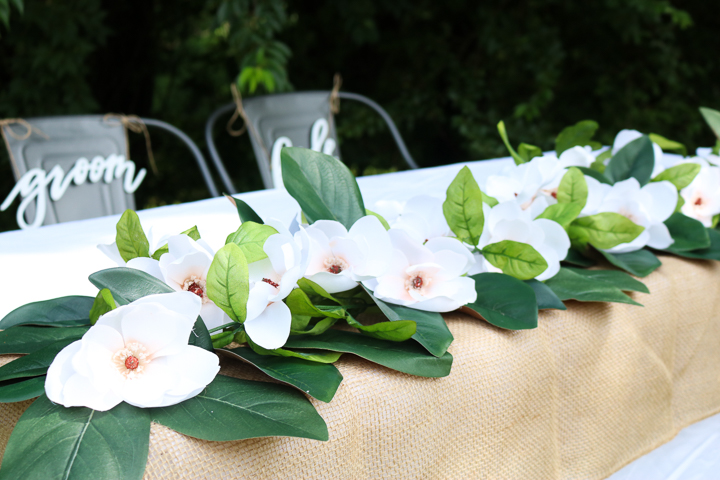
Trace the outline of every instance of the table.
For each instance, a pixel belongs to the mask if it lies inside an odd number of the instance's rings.
[[[338,366],[346,379],[331,404],[312,401],[329,424],[331,441],[326,444],[300,439],[261,439],[223,444],[190,439],[154,424],[148,478],[181,478],[200,463],[231,461],[226,474],[272,477],[281,473],[333,477],[332,468],[343,467],[347,478],[370,476],[436,477],[465,476],[496,478],[603,478],[644,453],[650,452],[616,473],[612,478],[694,478],[705,464],[709,465],[720,444],[720,417],[711,417],[684,430],[675,440],[653,451],[686,426],[720,410],[720,388],[713,348],[720,333],[720,321],[713,321],[720,305],[688,287],[694,282],[703,282],[716,292],[720,284],[720,266],[663,256],[664,266],[646,281],[654,295],[636,297],[646,308],[618,305],[570,303],[569,312],[543,311],[536,331],[507,332],[455,313],[446,317],[456,340],[450,350],[455,358],[452,375],[444,379],[417,379],[345,355]],[[0,234],[0,271],[8,272],[0,300],[0,316],[27,302],[73,294],[95,295],[96,289],[85,279],[92,272],[115,265],[94,247],[114,240],[115,216]],[[236,211],[226,199],[218,198],[138,212],[145,229],[152,226],[157,234],[176,233],[195,224],[212,247],[221,247],[227,234],[239,226]],[[357,179],[368,207],[381,198],[403,200],[420,193],[441,195],[462,164]],[[287,223],[299,208],[285,191],[267,190],[240,195],[263,217],[273,216]],[[467,163],[478,180],[505,167],[511,159]],[[619,390],[644,402],[641,407],[616,412],[610,392]],[[703,404],[684,403],[673,396],[676,377],[686,383],[678,386],[690,398],[704,387]],[[599,440],[611,454],[598,460],[590,447]],[[227,364],[225,372],[246,378],[262,378]],[[687,381],[685,375],[706,367],[704,385],[697,381],[699,373]],[[703,322],[682,316],[684,301]],[[622,366],[620,376],[604,375],[614,361]],[[22,404],[0,423],[9,429],[9,418],[20,413]],[[273,470],[270,460],[284,460],[283,470]],[[425,448],[406,449],[421,439]],[[705,344],[700,357],[692,348]],[[386,443],[381,451],[374,450],[379,440]],[[3,432],[0,426],[0,448],[4,448]],[[197,478],[211,474],[197,469]],[[445,441],[449,447],[432,449]]]

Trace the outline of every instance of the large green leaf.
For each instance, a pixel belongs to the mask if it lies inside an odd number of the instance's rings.
[[[583,209],[583,205],[576,203],[557,203],[547,207],[537,218],[540,219],[546,219],[554,221],[566,228],[576,219]]]
[[[568,229],[568,234],[571,240],[584,244],[589,243],[599,249],[609,249],[621,244],[630,242],[639,236],[643,232],[644,228],[634,223],[626,217],[617,213],[611,212],[603,212],[594,215],[578,218],[572,223]]]
[[[498,327],[511,330],[532,329],[537,327],[538,315],[538,305],[536,296],[532,287],[522,281],[510,276],[498,273],[481,273],[471,277],[475,282],[477,297],[476,301],[463,308],[466,313],[477,314],[489,323]]]
[[[291,337],[286,344],[285,348],[314,349],[322,349],[354,354],[370,361],[401,372],[422,377],[443,377],[449,375],[452,363],[452,356],[447,352],[441,357],[429,356],[424,349],[413,342],[390,342],[365,336],[359,333],[334,330],[330,330],[322,335],[311,337],[306,336],[298,337]]]
[[[339,319],[337,318],[327,317],[323,318],[315,323],[308,329],[305,328],[301,329],[295,329],[291,328],[290,335],[318,335],[326,331],[334,325]],[[296,318],[305,316],[299,315],[301,316],[295,315]]]
[[[566,310],[566,307],[553,291],[542,282],[534,279],[524,281],[534,290],[536,297],[538,310],[545,309],[551,309]]]
[[[521,280],[527,280],[536,277],[546,270],[548,266],[547,261],[529,244],[508,240],[504,240],[499,242],[487,245],[482,249],[482,253],[486,260],[504,273]]]
[[[233,243],[229,243],[216,252],[207,275],[207,296],[233,320],[243,323],[247,314],[247,303],[249,295],[249,278],[248,265],[244,255],[239,246]]]
[[[705,107],[700,107],[699,109],[702,115],[709,127],[710,127],[717,138],[720,139],[720,111]]]
[[[477,183],[468,167],[464,166],[458,173],[447,190],[447,197],[443,204],[443,213],[450,228],[460,240],[476,246],[483,231],[484,222],[483,207],[483,196]]]
[[[327,425],[304,395],[287,386],[239,379],[218,375],[200,394],[179,404],[167,407],[152,409],[151,414],[153,420],[185,435],[205,440],[216,441],[227,441],[270,436],[284,436],[308,438],[318,440],[328,440]]]
[[[95,299],[89,314],[90,323],[94,325],[101,316],[117,307],[115,302],[109,289],[103,288],[98,293]]]
[[[0,382],[0,403],[12,403],[26,400],[40,396],[45,392],[45,385],[46,375],[27,378],[21,378]]]
[[[444,355],[453,340],[453,336],[443,318],[441,314],[434,312],[423,311],[410,308],[385,302],[375,297],[370,290],[362,286],[387,318],[392,321],[410,320],[416,323],[416,331],[412,338],[422,345],[428,352],[437,357]]]
[[[148,410],[136,408],[123,403],[106,412],[100,412],[85,408],[69,408],[51,403],[43,394],[21,416],[10,437],[0,471],[0,480],[37,479],[58,479],[89,480],[108,479],[139,480],[143,478],[148,452],[151,421]]]
[[[29,354],[16,359],[0,367],[0,381],[10,380],[11,379],[37,376],[46,374],[47,370],[59,352],[68,345],[78,339],[75,338],[64,338],[39,349]]]
[[[641,186],[647,184],[650,180],[654,165],[654,154],[652,142],[645,134],[643,136],[628,143],[613,156],[608,164],[604,174],[614,183],[633,177],[637,179]]]
[[[612,253],[601,251],[600,252],[611,264],[632,274],[639,277],[645,277],[661,266],[660,260],[651,252],[645,249],[641,249],[636,251],[624,253]]]
[[[337,220],[349,229],[357,220],[366,215],[363,200],[356,181],[349,169],[340,161],[330,156],[304,148],[294,147],[285,147],[281,152],[282,175],[284,185],[288,192],[299,204],[309,223],[313,223],[318,220]]]
[[[607,281],[592,274],[590,270],[561,267],[559,273],[552,278],[546,281],[545,284],[552,289],[559,298],[564,301],[572,299],[584,302],[610,302],[623,303],[641,306],[641,305],[628,296],[617,286],[611,281]]]
[[[200,235],[196,225],[180,233],[187,236],[196,241],[200,240]],[[160,247],[152,254],[152,258],[156,260],[160,260],[160,257],[164,254],[169,252],[169,246],[167,243]]]
[[[205,324],[200,316],[196,320],[192,330],[190,334],[188,344],[190,345],[199,347],[212,352],[214,350],[211,337]]]
[[[36,351],[62,340],[76,340],[81,338],[87,331],[89,327],[49,328],[45,327],[23,326],[17,326],[6,330],[0,331],[0,354],[28,354]]]
[[[338,369],[334,365],[313,362],[298,358],[261,355],[248,348],[220,349],[223,354],[232,356],[253,365],[271,377],[279,381],[290,385],[315,398],[324,402],[330,402],[335,394],[343,378]]]
[[[273,227],[249,221],[246,221],[239,227],[237,231],[230,234],[227,238],[225,244],[234,243],[238,245],[243,253],[248,264],[268,257],[263,248],[264,244],[268,237],[279,232]]]
[[[125,305],[145,296],[164,293],[171,293],[175,291],[170,286],[149,274],[137,269],[122,267],[103,270],[89,275],[89,281],[99,289],[107,288],[112,294],[113,298],[118,305]]]
[[[241,222],[245,222],[249,221],[254,222],[258,224],[265,224],[261,218],[247,203],[240,199],[224,194],[227,199],[236,207]]]
[[[562,260],[563,262],[587,268],[595,265],[598,263],[594,259],[586,257],[583,254],[572,248],[568,250],[566,258]]]
[[[666,251],[682,257],[697,259],[720,260],[720,232],[714,229],[708,229],[707,232],[709,236],[711,243],[708,248],[690,251],[677,251],[672,249],[672,246],[668,249]]]
[[[315,317],[329,317],[338,319],[345,317],[345,311],[342,307],[334,306],[322,309],[312,304],[312,303],[306,293],[300,288],[294,290],[286,297],[285,301],[290,310],[293,315],[301,315]]]
[[[702,167],[696,163],[684,163],[672,167],[665,170],[651,180],[652,182],[667,181],[671,182],[677,189],[679,191],[687,187],[695,178]]]
[[[664,222],[667,227],[674,242],[670,247],[672,252],[705,249],[710,247],[710,239],[707,228],[700,222],[679,212],[674,213]]]
[[[562,178],[557,191],[557,201],[561,204],[577,204],[582,208],[586,205],[588,194],[588,190],[587,183],[582,172],[577,167],[570,167]]]
[[[558,156],[563,152],[575,146],[584,146],[589,145],[595,148],[599,148],[599,143],[591,140],[598,128],[597,122],[590,120],[584,120],[578,122],[574,125],[566,127],[559,133],[555,140],[555,149]]]
[[[602,281],[611,284],[615,287],[623,291],[634,291],[649,294],[650,292],[645,284],[629,275],[627,273],[616,270],[590,270],[572,269],[576,272],[588,278]]]
[[[598,171],[591,168],[585,167],[574,167],[577,168],[585,175],[595,179],[604,184],[613,185],[609,178],[602,173]]]
[[[0,322],[0,329],[6,329],[19,325],[42,325],[56,327],[66,327],[86,325],[90,325],[89,313],[94,301],[93,297],[81,296],[68,296],[54,299],[31,303],[19,307],[7,314]]]
[[[122,215],[116,226],[116,242],[120,255],[125,262],[138,257],[150,257],[149,252],[149,242],[143,230],[139,219],[137,215],[134,211],[128,209]]]
[[[357,329],[363,334],[375,338],[397,342],[409,340],[416,333],[417,327],[417,323],[409,320],[403,320],[380,322],[370,325],[364,325],[355,319],[351,315],[347,315],[346,320],[349,325]]]

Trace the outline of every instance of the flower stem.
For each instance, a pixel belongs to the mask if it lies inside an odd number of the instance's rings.
[[[231,322],[214,328],[209,330],[208,329],[208,333],[212,333],[234,325],[238,323],[236,322]]]

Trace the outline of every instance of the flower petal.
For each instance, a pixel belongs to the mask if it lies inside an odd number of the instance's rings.
[[[664,223],[656,223],[647,229],[649,237],[647,244],[649,246],[656,249],[663,249],[667,248],[674,243],[674,241],[671,236],[667,227]]]
[[[289,336],[291,321],[291,313],[288,307],[282,302],[276,302],[267,306],[263,312],[258,316],[251,320],[246,320],[244,324],[245,331],[252,341],[263,348],[270,350],[281,348],[286,342]]]
[[[676,187],[668,181],[663,181],[659,182],[653,182],[642,187],[640,197],[642,205],[650,217],[650,224],[661,223],[668,219],[674,211],[678,200],[678,193]]]
[[[126,267],[137,269],[149,274],[165,283],[165,279],[159,265],[159,261],[151,258],[143,257],[138,257],[128,261]]]

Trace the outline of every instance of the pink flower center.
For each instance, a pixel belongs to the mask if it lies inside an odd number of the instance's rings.
[[[417,276],[412,280],[411,284],[414,289],[418,289],[422,288],[423,284],[423,279],[419,276]]]
[[[193,275],[189,276],[191,277],[186,278],[182,285],[182,289],[189,292],[193,293],[201,298],[203,305],[208,301],[208,297],[206,291],[206,281],[200,277]]]
[[[557,199],[557,191],[552,191],[551,194],[551,196],[555,199]]]
[[[135,370],[138,368],[139,364],[139,360],[135,357],[131,355],[126,358],[124,363],[126,368],[129,370]]]
[[[325,259],[324,264],[326,271],[333,274],[339,274],[343,271],[347,269],[349,266],[343,259],[335,257],[330,257]]]
[[[699,206],[701,206],[703,203],[703,201],[701,197],[698,197],[696,201],[695,200],[694,205]]]
[[[152,358],[148,354],[145,346],[137,342],[133,342],[126,345],[122,348],[114,353],[111,360],[113,365],[122,376],[129,380],[135,379],[141,377],[147,365],[151,362]]]
[[[188,286],[187,291],[188,291],[197,295],[201,297],[202,298],[204,291],[195,281]]]
[[[262,281],[269,284],[274,287],[277,288],[279,288],[279,284],[267,278],[263,278]]]

